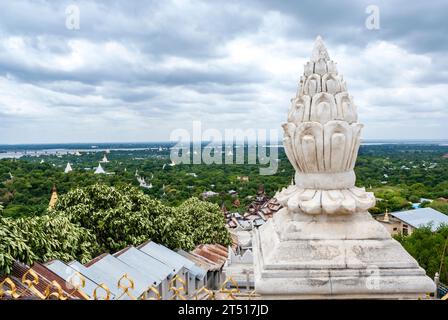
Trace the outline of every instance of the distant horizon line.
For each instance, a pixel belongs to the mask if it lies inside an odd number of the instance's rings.
[[[78,145],[115,144],[150,144],[165,143],[163,144],[172,143],[178,143],[174,141],[161,140],[159,141],[122,141],[124,142],[116,141],[108,141],[102,142],[98,141],[76,142],[42,142],[32,143],[34,142],[26,143],[0,143],[0,146],[25,146],[34,145],[38,146],[47,145]],[[433,138],[411,139],[404,139],[396,138],[392,139],[370,138],[361,139],[361,143],[364,142],[443,142],[448,141],[448,138]],[[189,143],[207,143],[212,142],[207,140],[202,140],[200,141],[193,141]],[[257,141],[244,141],[244,143],[254,143]],[[282,139],[277,141],[273,143],[282,143]],[[243,143],[243,141],[234,141],[234,143]],[[263,143],[272,143],[270,141]],[[227,142],[223,141],[223,145]]]

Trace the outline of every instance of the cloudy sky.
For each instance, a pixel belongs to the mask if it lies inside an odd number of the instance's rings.
[[[0,9],[0,143],[106,142],[117,141],[166,141],[175,128],[191,129],[193,120],[201,120],[204,128],[255,128],[280,129],[297,88],[298,79],[311,52],[314,39],[319,34],[323,37],[332,59],[336,61],[358,108],[360,120],[365,124],[363,137],[369,139],[448,139],[448,44],[447,1],[304,1],[164,1],[13,1],[1,0]],[[380,28],[374,31],[365,27],[367,5],[378,5],[380,16]],[[70,4],[80,9],[80,29],[66,28],[67,18],[71,18]]]

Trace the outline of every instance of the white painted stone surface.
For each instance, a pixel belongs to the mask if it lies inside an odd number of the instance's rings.
[[[322,40],[317,37],[311,59],[305,66],[297,95],[293,100],[284,128],[284,145],[286,153],[296,172],[294,183],[275,195],[284,208],[265,224],[255,231],[253,242],[255,290],[265,298],[389,298],[402,299],[422,297],[436,289],[434,283],[412,257],[390,235],[381,224],[374,220],[367,210],[375,204],[375,198],[373,194],[355,186],[354,168],[360,143],[362,125],[357,122],[357,109],[347,91],[345,82],[337,72],[336,63],[331,60]]]

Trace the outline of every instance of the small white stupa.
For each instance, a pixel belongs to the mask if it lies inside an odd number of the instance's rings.
[[[104,154],[103,159],[100,161],[103,163],[108,163],[109,161],[107,158],[106,154]]]
[[[102,167],[100,162],[94,173],[95,174],[104,174],[106,173]]]
[[[73,171],[73,170],[70,163],[68,162],[64,171],[65,175],[66,174],[70,172]]]

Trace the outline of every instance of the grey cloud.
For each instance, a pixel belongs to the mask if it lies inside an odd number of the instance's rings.
[[[375,126],[389,121],[392,115],[406,124],[411,114],[429,114],[420,118],[439,127],[426,133],[441,137],[442,122],[448,120],[442,112],[447,102],[437,96],[448,84],[448,63],[445,57],[448,52],[446,13],[448,5],[444,2],[379,1],[381,29],[372,32],[363,26],[367,15],[364,10],[372,1],[276,1],[272,0],[254,1],[137,1],[19,1],[3,3],[0,18],[0,80],[12,90],[0,89],[0,120],[2,124],[0,143],[7,137],[19,140],[36,139],[32,128],[48,125],[44,117],[35,112],[29,115],[17,111],[15,105],[22,103],[27,106],[41,105],[55,114],[60,125],[54,127],[60,137],[73,141],[75,133],[81,139],[88,139],[87,133],[82,133],[83,125],[94,140],[102,139],[111,123],[123,130],[123,139],[138,136],[134,123],[161,129],[153,139],[170,136],[167,128],[184,122],[199,119],[224,126],[238,127],[238,123],[278,127],[285,117],[290,98],[296,92],[297,80],[289,76],[302,73],[302,64],[282,67],[283,57],[292,62],[307,57],[311,51],[312,40],[321,33],[330,51],[350,57],[343,67],[349,90],[359,101],[381,110],[381,115],[363,113],[372,110],[366,105],[361,111],[367,122]],[[74,31],[65,28],[65,7],[70,4],[79,5],[81,12],[81,29]],[[381,41],[393,45],[390,61],[382,60],[381,49],[369,54],[378,54],[378,65],[364,55],[371,46]],[[423,87],[429,92],[427,100],[395,94],[393,90],[416,90]],[[6,46],[5,39],[20,38],[26,47],[22,51]],[[248,46],[247,51],[231,53],[231,45]],[[27,121],[27,132],[20,132],[20,121]],[[411,122],[405,131],[396,131],[397,137],[411,131]],[[52,139],[44,132],[37,139]],[[77,41],[82,41],[81,47],[70,46]],[[73,67],[67,67],[64,63],[73,61]],[[366,131],[373,136],[374,129]],[[110,131],[111,138],[118,137]],[[378,90],[371,94],[372,87]]]

